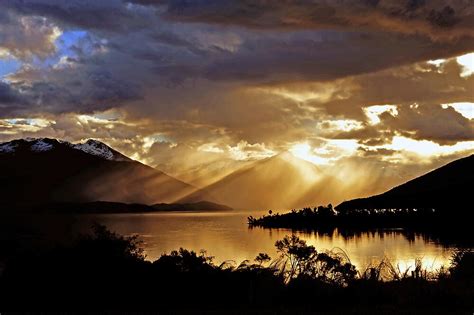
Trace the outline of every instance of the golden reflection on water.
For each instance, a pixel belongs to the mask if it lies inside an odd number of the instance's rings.
[[[233,261],[238,264],[245,260],[252,260],[261,252],[267,253],[273,258],[278,258],[274,245],[275,241],[293,232],[283,229],[267,229],[257,228],[249,229],[246,220],[247,216],[256,213],[242,212],[202,212],[198,213],[184,212],[177,213],[129,214],[100,215],[90,216],[89,219],[106,225],[114,231],[123,235],[130,235],[137,234],[141,237],[148,260],[156,260],[162,253],[167,253],[180,247],[196,251],[206,250],[208,254],[215,257],[214,262],[219,263],[226,261]],[[308,244],[315,246],[318,251],[333,250],[343,250],[348,256],[353,264],[361,271],[385,258],[389,260],[392,265],[399,268],[402,273],[407,269],[413,269],[417,258],[422,260],[423,267],[430,271],[434,271],[449,265],[451,256],[455,248],[447,247],[429,240],[419,234],[413,234],[408,237],[400,230],[389,230],[346,235],[336,229],[328,233],[318,232],[294,232],[301,238],[306,240]]]
[[[449,266],[451,257],[455,249],[444,247],[429,240],[420,234],[407,237],[402,230],[390,230],[365,232],[350,236],[344,235],[336,229],[330,235],[315,232],[311,233],[304,233],[300,234],[308,243],[314,246],[318,249],[342,249],[348,256],[353,264],[357,266],[358,270],[363,271],[368,267],[377,265],[384,258],[402,273],[407,270],[414,270],[415,266],[415,260],[420,258],[423,268],[429,271],[434,271],[438,270],[443,266]]]

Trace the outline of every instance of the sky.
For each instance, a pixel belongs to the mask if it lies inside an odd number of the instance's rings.
[[[191,183],[204,185],[248,163],[287,151],[323,168],[341,168],[358,173],[368,168],[388,169],[401,181],[474,152],[474,2],[466,0],[190,0],[9,0],[0,2],[0,142],[25,137],[52,137],[74,142],[92,138],[102,141],[129,156]]]

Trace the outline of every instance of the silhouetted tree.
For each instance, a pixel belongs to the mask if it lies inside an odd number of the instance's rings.
[[[259,253],[254,260],[261,266],[265,263],[270,261],[271,259],[271,258],[268,254],[264,253]]]
[[[330,253],[318,253],[314,246],[307,245],[306,242],[295,235],[287,236],[275,243],[277,250],[280,254],[280,269],[286,280],[288,282],[295,278],[303,276],[320,280],[327,283],[331,283],[339,285],[346,285],[355,279],[357,274],[356,267],[349,262],[344,262],[343,256]]]

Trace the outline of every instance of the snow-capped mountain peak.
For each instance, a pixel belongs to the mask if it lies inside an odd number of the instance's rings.
[[[30,151],[39,152],[44,152],[53,149],[53,144],[49,142],[48,142],[44,139],[38,139],[35,141],[31,141],[33,142],[30,148],[32,150]]]
[[[0,154],[4,155],[7,154],[13,154],[20,150],[23,151],[25,150],[37,153],[44,153],[60,147],[73,149],[75,150],[79,150],[88,154],[100,157],[104,159],[116,161],[131,161],[131,159],[112,149],[104,143],[96,140],[90,139],[82,143],[72,143],[60,140],[45,138],[25,138],[3,143],[0,144]]]
[[[105,144],[96,140],[90,139],[83,143],[71,144],[74,149],[80,150],[84,152],[89,154],[98,156],[108,160],[123,161],[129,161],[130,159],[112,149]]]
[[[15,152],[17,145],[10,142],[8,142],[0,144],[0,153],[11,153]]]

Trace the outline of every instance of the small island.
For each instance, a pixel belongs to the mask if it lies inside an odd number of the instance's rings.
[[[269,210],[268,215],[264,215],[260,218],[248,217],[248,223],[250,227],[283,228],[309,229],[313,228],[346,227],[371,228],[421,226],[428,224],[433,224],[446,219],[442,213],[433,208],[375,209],[364,209],[345,212],[339,211],[330,204],[326,206],[320,206],[312,208],[308,207],[298,210],[293,209],[291,212],[280,214]]]

